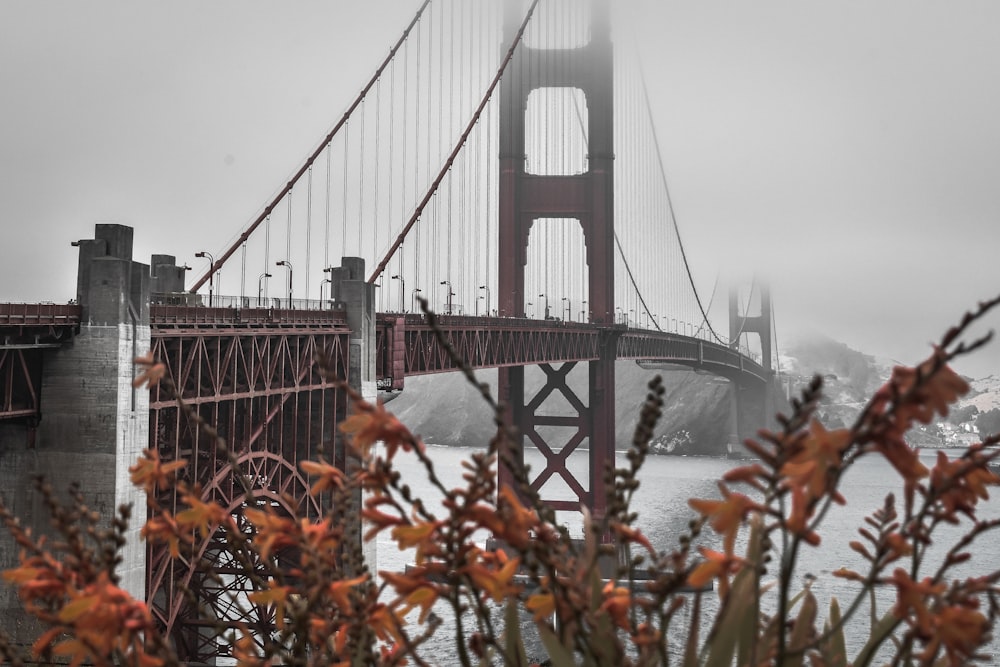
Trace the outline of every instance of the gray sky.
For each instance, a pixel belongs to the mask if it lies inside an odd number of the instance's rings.
[[[1000,76],[1000,2],[964,0],[950,3],[915,0],[713,2],[621,0],[635,21],[678,220],[699,282],[710,288],[716,273],[760,272],[772,282],[780,344],[797,330],[814,329],[870,353],[912,363],[926,354],[928,344],[975,302],[1000,292]],[[67,300],[75,290],[76,254],[69,241],[92,236],[94,222],[119,222],[136,226],[136,257],[143,262],[155,251],[195,265],[194,250],[224,247],[288,178],[364,84],[417,5],[409,0],[270,2],[4,0],[0,5],[0,205],[6,239],[0,247],[0,301]],[[1000,373],[1000,344],[958,366],[972,376]]]

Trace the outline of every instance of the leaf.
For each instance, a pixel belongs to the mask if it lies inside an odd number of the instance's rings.
[[[571,650],[564,646],[559,639],[545,623],[538,623],[538,628],[540,637],[548,653],[552,667],[577,667]]]
[[[743,665],[753,664],[757,638],[760,626],[760,599],[764,592],[761,586],[759,569],[752,567],[753,573],[753,587],[755,592],[749,609],[750,613],[746,614],[737,630],[737,665]],[[751,563],[758,563],[763,561],[764,554],[763,543],[763,523],[759,514],[755,514],[752,519],[747,551],[747,560]]]
[[[730,667],[736,654],[737,642],[743,624],[751,614],[751,608],[756,602],[756,584],[752,567],[745,567],[735,577],[709,642],[709,655],[703,667]]]
[[[846,650],[846,645],[839,604],[836,598],[831,598],[829,616],[825,630],[831,634],[821,643],[820,648],[824,662],[829,667],[847,667]]]
[[[691,614],[691,623],[685,648],[685,652],[683,662],[684,667],[697,667],[698,663],[698,653],[701,605],[701,601],[702,593],[695,593],[693,608]]]
[[[853,663],[855,667],[864,667],[870,663],[881,645],[892,632],[900,621],[891,611],[888,612],[874,624],[868,641],[858,655]]]
[[[806,589],[804,593],[803,602],[788,643],[791,654],[784,663],[790,667],[801,667],[803,663],[804,651],[810,640],[810,636],[814,634],[814,626],[817,614],[817,600],[810,590]]]
[[[91,610],[99,601],[98,597],[93,595],[80,597],[64,606],[60,611],[58,617],[61,622],[68,623],[72,623]]]
[[[505,650],[507,658],[515,657],[517,662],[513,663],[519,667],[525,667],[529,664],[520,630],[519,606],[516,598],[513,597],[508,599],[505,611],[505,625],[504,636],[505,642]],[[484,664],[492,664],[488,662]]]

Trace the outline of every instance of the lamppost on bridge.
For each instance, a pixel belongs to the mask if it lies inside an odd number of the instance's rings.
[[[323,279],[320,286],[320,308],[323,309],[325,304],[324,299],[324,284],[331,284],[331,292],[328,300],[332,300],[332,274],[335,267],[331,266],[323,269],[324,273],[328,274],[328,277]]]
[[[531,308],[533,308],[533,302],[526,302],[526,307]],[[530,318],[534,320],[534,314],[532,310],[530,313]],[[525,316],[529,318],[529,311],[525,310]]]
[[[419,288],[415,288],[411,290],[411,312],[417,312],[415,305],[415,299],[417,293],[422,293],[422,290]]]
[[[616,322],[620,324],[625,324],[625,315],[623,310],[621,306],[616,306]]]
[[[286,267],[288,274],[287,289],[288,287],[288,308],[292,309],[293,283],[293,271],[292,264],[287,260],[280,260],[276,262],[276,266],[282,266]]]
[[[258,298],[257,302],[259,308],[262,305],[263,289],[263,281],[272,277],[272,274],[266,272],[261,274],[258,280]]]
[[[321,281],[320,292],[320,308],[321,310],[325,308],[324,291],[324,286],[327,284],[331,284],[331,290],[332,288],[332,278],[326,278]]]
[[[546,320],[550,319],[549,304],[548,298],[546,294],[538,294],[539,298],[544,298],[544,319]]]
[[[447,289],[446,314],[450,315],[453,314],[452,309],[452,298],[455,294],[452,290],[452,286],[449,280],[444,280],[439,283],[442,285],[446,285]]]
[[[571,300],[567,297],[563,297],[560,299],[566,303],[566,321],[572,321],[572,309]]]
[[[399,280],[401,285],[400,293],[399,306],[401,311],[405,311],[405,279],[402,275],[396,274],[398,275],[393,275],[389,278],[396,280]]]
[[[200,251],[195,253],[195,257],[208,259],[210,263],[209,271],[209,293],[208,306],[212,308],[213,302],[213,297],[215,281],[214,279],[216,271],[215,270],[215,261],[213,256],[208,251]]]
[[[635,309],[628,309],[628,315],[627,323],[631,328],[633,321],[638,328],[639,324],[636,317],[636,313]]]
[[[586,308],[587,300],[583,299],[581,303],[582,310],[580,311],[581,315],[580,322],[585,322],[589,321],[589,317],[587,317],[587,313]]]
[[[672,323],[672,327],[674,334],[678,333],[677,320],[676,318],[669,318]]]
[[[486,315],[490,316],[491,312],[491,308],[490,289],[488,285],[480,285],[478,289],[486,291]]]

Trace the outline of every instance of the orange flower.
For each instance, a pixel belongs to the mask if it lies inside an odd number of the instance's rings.
[[[344,472],[338,468],[330,464],[323,461],[301,461],[300,468],[309,475],[319,477],[310,490],[310,494],[315,496],[327,490],[336,488],[343,489],[345,484],[346,476]]]
[[[690,587],[697,589],[703,588],[714,579],[719,579],[719,595],[723,598],[728,590],[728,575],[739,571],[746,562],[731,555],[699,547],[699,551],[705,559],[694,568],[688,576],[687,583]]]
[[[844,453],[851,443],[851,433],[847,428],[828,432],[818,420],[813,419],[810,424],[808,434],[801,441],[795,453],[782,467],[780,472],[786,479],[786,485],[790,487],[804,487],[808,501],[823,497],[831,488],[832,479],[829,473],[837,471],[841,468]],[[837,493],[833,498],[843,505],[843,498]]]
[[[536,622],[551,617],[555,612],[555,598],[551,592],[537,593],[529,596],[525,604],[526,608],[534,613],[534,619]]]
[[[387,411],[381,402],[373,404],[358,399],[354,404],[355,413],[340,424],[339,429],[343,432],[353,436],[352,443],[360,451],[363,456],[367,454],[372,445],[380,441],[386,445],[386,458],[391,460],[400,446],[405,451],[410,451],[414,447],[423,446],[395,416]]]
[[[394,608],[402,607],[399,612],[400,616],[404,616],[417,607],[421,608],[419,622],[424,623],[439,595],[439,587],[426,577],[426,571],[418,566],[406,574],[401,574],[386,572],[379,573],[391,587],[397,592],[397,596],[390,606]]]
[[[332,518],[328,517],[314,522],[304,518],[300,519],[300,532],[304,544],[309,546],[313,551],[321,554],[325,552],[332,554],[339,544],[339,531],[335,531],[332,527]],[[300,557],[304,566],[309,562],[309,554],[305,550]]]
[[[805,487],[796,485],[792,487],[792,509],[787,520],[786,525],[791,532],[801,537],[808,543],[816,547],[820,542],[820,535],[808,529],[808,522],[813,513],[814,505],[814,499],[807,496]]]
[[[600,606],[600,610],[608,614],[616,625],[620,628],[626,630],[630,629],[628,614],[632,604],[631,594],[627,588],[616,586],[610,580],[605,586],[603,590],[604,600]]]
[[[690,507],[710,521],[710,525],[716,532],[724,537],[724,547],[727,554],[732,554],[737,534],[748,513],[758,507],[757,503],[744,495],[730,492],[724,484],[720,483],[719,487],[723,496],[722,500],[689,499],[688,503]]]
[[[141,538],[156,542],[164,542],[168,544],[170,556],[175,559],[180,556],[179,547],[181,541],[190,542],[190,537],[186,535],[182,536],[180,529],[176,521],[169,511],[163,510],[148,519],[141,530]]]
[[[504,486],[499,493],[497,501],[497,512],[501,523],[495,535],[515,548],[522,549],[526,547],[538,525],[539,520],[536,511],[526,508],[510,486]]]
[[[930,637],[934,629],[933,615],[929,608],[934,602],[935,598],[943,594],[946,589],[945,583],[935,583],[929,577],[925,578],[919,583],[910,578],[909,574],[901,568],[896,568],[890,580],[897,588],[897,600],[892,612],[899,618],[905,619],[919,631],[921,637]],[[911,611],[915,619],[910,618]]]
[[[157,385],[166,373],[166,366],[162,363],[157,363],[151,351],[144,356],[135,358],[134,363],[138,366],[145,369],[142,373],[133,380],[132,385],[134,388],[138,388],[146,384],[151,388]]]
[[[328,588],[328,592],[331,598],[338,607],[341,613],[345,615],[350,615],[352,611],[352,607],[350,599],[350,593],[358,586],[370,580],[367,574],[363,574],[356,577],[349,579],[338,580],[331,583]]]
[[[273,578],[268,581],[269,588],[266,590],[253,592],[248,596],[250,601],[262,605],[274,605],[274,617],[278,629],[284,629],[286,618],[285,610],[292,588],[289,586],[278,586]]]
[[[929,658],[936,653],[938,645],[943,645],[949,660],[950,665],[965,665],[986,639],[990,624],[987,618],[978,610],[963,606],[951,605],[943,608],[935,618],[936,626],[933,636],[924,653]]]
[[[174,461],[167,463],[162,462],[159,452],[155,450],[145,449],[135,465],[129,468],[130,478],[133,485],[143,488],[147,494],[153,495],[157,490],[169,488],[176,471],[186,466],[186,461]]]
[[[635,543],[639,544],[646,548],[651,555],[655,556],[656,552],[646,536],[638,529],[618,523],[616,523],[611,526],[613,532],[618,536],[620,544]]]
[[[980,450],[972,450],[968,456],[950,462],[945,452],[939,451],[936,464],[931,471],[930,480],[930,494],[938,496],[947,514],[952,515],[958,511],[972,517],[979,500],[989,499],[988,487],[1000,484],[1000,476],[989,469],[987,460]]]
[[[396,526],[405,525],[406,521],[402,517],[386,514],[378,510],[367,507],[362,510],[362,518],[367,522],[371,524],[371,528],[366,532],[363,539],[368,542],[376,536],[376,535],[390,526]]]
[[[193,493],[186,491],[182,494],[182,500],[189,508],[177,514],[176,519],[178,526],[184,530],[198,530],[203,538],[207,538],[216,527],[229,519],[229,516],[223,508],[214,502],[204,502]]]
[[[520,587],[512,584],[513,579],[519,568],[520,562],[518,558],[508,559],[506,553],[501,550],[490,553],[479,552],[480,557],[479,561],[464,567],[463,571],[470,577],[478,588],[496,602],[500,602],[506,598],[519,594]]]
[[[278,516],[270,511],[264,511],[251,508],[244,509],[244,516],[257,528],[257,534],[254,538],[254,545],[261,558],[266,560],[275,549],[279,549],[296,544],[297,538],[297,524],[290,519]]]

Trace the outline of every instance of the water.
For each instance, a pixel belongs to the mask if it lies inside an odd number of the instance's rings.
[[[886,493],[896,492],[897,508],[901,511],[902,496],[898,476],[887,463],[873,456],[849,472],[841,488],[848,501],[846,506],[834,506],[821,530],[822,543],[819,548],[804,547],[796,583],[815,577],[811,588],[820,600],[821,618],[825,618],[830,596],[836,596],[844,610],[857,588],[830,574],[843,566],[863,572],[867,563],[847,546],[851,540],[860,539],[857,529],[863,525],[864,517],[882,506]],[[727,470],[742,462],[713,458],[652,456],[640,473],[640,486],[633,505],[639,516],[638,524],[657,550],[671,550],[693,515],[687,504],[689,498],[714,498],[719,496],[717,483]],[[461,460],[469,458],[476,448],[432,447],[427,448],[445,485],[449,487],[461,485]],[[1000,533],[981,537],[973,549],[974,559],[963,567],[963,575],[979,574],[1000,567]],[[378,569],[399,570],[412,560],[412,553],[401,553],[384,533],[378,543]],[[418,495],[430,498],[436,497],[412,458],[402,453],[397,461],[404,479]],[[454,664],[453,653],[447,647],[451,634],[446,620],[446,626],[439,629],[440,644],[431,646],[429,656],[435,664]],[[848,655],[853,658],[862,645],[867,625],[867,611],[847,628]],[[981,506],[980,518],[1000,517],[999,490]],[[881,615],[890,609],[895,595],[892,590],[880,590],[877,596],[878,611]],[[587,452],[576,452],[570,457],[569,468],[582,475],[586,468]],[[537,452],[526,452],[526,459],[533,469],[540,469],[542,458]],[[940,543],[965,531],[958,528],[939,533]],[[710,530],[704,538],[709,545],[718,544]],[[927,452],[924,461],[929,467],[933,462],[934,452]],[[994,655],[1000,656],[1000,644],[994,641]],[[626,466],[625,457],[619,454],[618,467]],[[571,532],[579,532],[579,527],[570,523]]]

